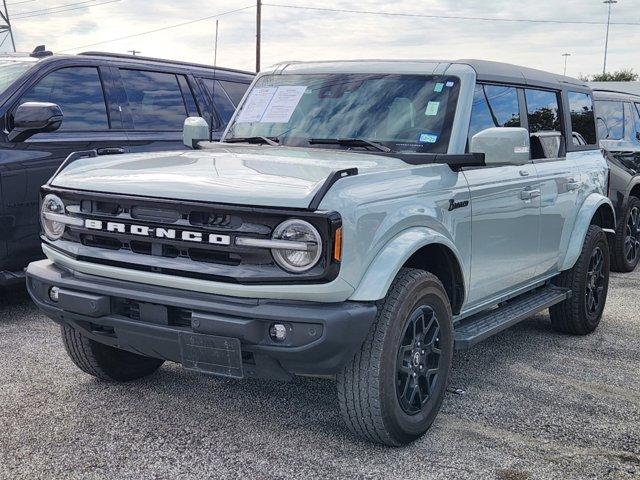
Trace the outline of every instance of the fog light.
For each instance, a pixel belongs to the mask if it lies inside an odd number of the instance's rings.
[[[60,291],[59,287],[54,286],[49,289],[49,298],[54,302],[58,302],[59,298],[59,291]]]
[[[278,342],[282,342],[286,339],[287,335],[287,330],[285,325],[277,323],[272,324],[269,330],[269,333],[272,340]]]

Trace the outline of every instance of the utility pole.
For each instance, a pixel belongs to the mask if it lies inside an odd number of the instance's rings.
[[[567,67],[567,61],[569,56],[571,56],[571,54],[569,53],[563,53],[562,55],[564,58],[564,71],[563,75],[567,76],[566,75]]]
[[[3,0],[3,9],[0,13],[0,17],[4,23],[4,25],[0,25],[0,33],[7,32],[7,36],[11,37],[13,52],[16,52],[16,48],[12,28],[10,21],[6,0]],[[2,42],[3,44],[6,39],[6,37]]]
[[[609,30],[610,26],[611,10],[612,4],[616,4],[618,0],[606,0],[602,2],[608,5],[608,15],[606,32],[605,45],[604,55],[603,74],[607,73],[606,72],[607,54],[608,46]]]
[[[261,14],[262,2],[261,0],[257,0],[256,33],[256,73],[260,72],[261,54]]]

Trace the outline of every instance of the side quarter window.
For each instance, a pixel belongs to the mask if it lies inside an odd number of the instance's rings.
[[[531,144],[531,159],[557,158],[563,155],[563,141],[562,124],[559,106],[558,92],[530,89],[525,89],[525,96],[527,107],[527,114]]]
[[[202,78],[202,84],[205,86],[207,106],[207,111],[211,109],[209,108],[212,96],[214,107],[221,123],[220,125],[214,125],[214,130],[221,130],[225,128],[235,111],[236,107],[227,93],[218,80],[215,81],[215,88],[213,88],[214,84],[214,80],[207,78]]]
[[[572,137],[572,143],[576,146],[597,145],[595,121],[592,96],[586,93],[574,92],[569,92],[568,95],[571,121]]]
[[[27,102],[49,102],[59,104],[65,116],[59,131],[109,130],[109,122],[103,88],[97,67],[67,67],[55,71],[47,75],[25,93],[20,99],[19,104]]]
[[[496,127],[521,127],[517,89],[513,87],[477,84],[475,88],[468,139],[469,143],[474,135],[486,129]]]
[[[249,86],[249,84],[237,82],[227,81],[222,80],[218,83],[220,83],[229,97],[236,107],[238,106],[245,93]]]
[[[603,101],[596,101],[597,125],[599,138],[602,140],[621,140],[624,136],[624,106],[623,102],[615,101]]]

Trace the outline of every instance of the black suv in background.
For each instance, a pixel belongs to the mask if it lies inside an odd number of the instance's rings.
[[[219,139],[226,125],[253,78],[253,73],[221,68],[214,69],[207,66],[135,56],[94,52],[72,55],[53,55],[40,46],[31,54],[0,55],[0,211],[0,286],[21,280],[23,268],[30,262],[42,257],[39,235],[38,204],[39,189],[52,175],[66,157],[74,151],[95,149],[100,153],[144,152],[184,148],[182,141],[183,122],[189,115],[212,119],[211,106],[213,102],[213,139]]]
[[[612,245],[611,267],[614,271],[627,272],[634,270],[640,260],[640,96],[627,93],[596,89],[593,92],[600,145],[607,153],[610,169],[610,197],[616,210],[617,225],[615,240]]]

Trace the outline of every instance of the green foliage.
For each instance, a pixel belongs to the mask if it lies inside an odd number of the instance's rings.
[[[530,132],[549,131],[560,131],[560,120],[555,109],[552,109],[548,107],[542,107],[533,112],[530,112],[528,116]]]
[[[585,76],[580,79],[586,81],[597,81],[601,82],[614,81],[638,81],[639,77],[638,73],[636,73],[631,69],[623,69],[612,73],[608,72],[594,75],[591,77]]]

